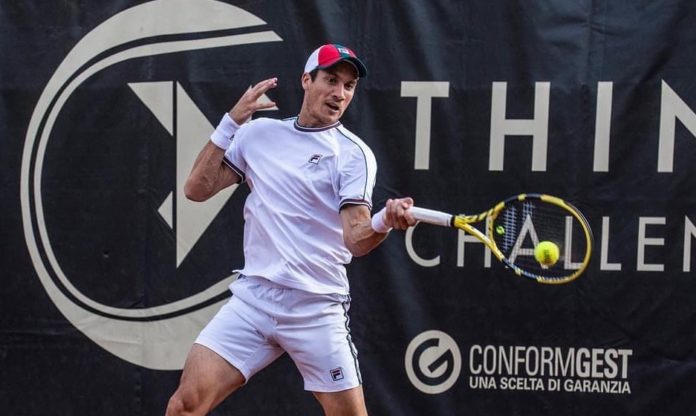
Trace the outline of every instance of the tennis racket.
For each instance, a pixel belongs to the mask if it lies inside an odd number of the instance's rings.
[[[581,275],[588,266],[592,252],[593,238],[591,229],[586,219],[578,209],[560,198],[548,195],[531,193],[518,195],[500,202],[490,209],[477,215],[454,215],[439,211],[412,206],[410,210],[416,220],[436,225],[458,228],[475,237],[486,245],[497,259],[503,263],[518,275],[546,284],[560,284],[572,281]],[[542,241],[547,247],[551,241],[558,249],[556,261],[539,262],[535,256],[535,249]],[[485,222],[485,234],[471,224]]]

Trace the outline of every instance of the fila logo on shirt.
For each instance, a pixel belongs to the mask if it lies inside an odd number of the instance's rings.
[[[182,369],[187,352],[199,331],[229,297],[228,284],[234,279],[227,266],[208,261],[217,236],[233,234],[228,242],[238,240],[242,230],[216,228],[216,217],[235,189],[228,188],[203,205],[185,199],[182,187],[196,156],[214,128],[178,80],[194,79],[189,72],[151,74],[152,62],[165,61],[161,67],[195,67],[198,74],[213,71],[204,66],[171,64],[184,60],[195,51],[218,48],[221,61],[232,55],[227,49],[243,45],[254,44],[261,55],[272,52],[269,43],[283,41],[262,19],[236,6],[213,0],[154,0],[123,10],[96,26],[79,41],[54,71],[35,107],[27,130],[21,173],[20,195],[26,242],[37,275],[50,298],[67,320],[94,342],[121,359],[144,367],[162,370]],[[237,259],[227,255],[226,261],[242,261],[241,246]],[[113,102],[125,103],[118,111],[113,111]],[[222,86],[230,80],[218,79]]]
[[[313,154],[309,160],[309,163],[316,164],[318,164],[323,155],[318,154]]]

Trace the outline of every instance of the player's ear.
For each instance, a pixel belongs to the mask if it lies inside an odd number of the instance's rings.
[[[303,73],[301,77],[301,81],[302,87],[304,90],[307,90],[312,81],[311,76],[309,73]]]

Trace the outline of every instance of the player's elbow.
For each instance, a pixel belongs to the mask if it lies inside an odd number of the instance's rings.
[[[348,249],[353,257],[360,257],[368,254],[371,250],[367,250],[360,248],[351,248],[349,247]]]
[[[187,199],[197,202],[201,202],[205,201],[210,198],[210,191],[199,181],[190,178],[186,182],[184,186],[184,193]]]
[[[344,242],[346,247],[349,251],[353,257],[360,257],[366,255],[372,251],[373,247],[368,246],[359,242],[349,240],[344,238]]]

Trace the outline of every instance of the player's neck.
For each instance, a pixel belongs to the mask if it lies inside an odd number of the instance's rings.
[[[339,122],[339,119],[334,119],[330,117],[323,117],[310,109],[308,105],[304,101],[303,104],[298,115],[297,120],[297,124],[301,127],[313,129],[318,129],[335,125]]]
[[[327,127],[336,123],[337,122],[332,122],[328,123],[305,115],[301,112],[298,116],[297,120],[297,124],[301,127],[310,128],[314,128],[312,129],[318,128]]]

